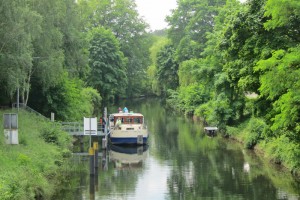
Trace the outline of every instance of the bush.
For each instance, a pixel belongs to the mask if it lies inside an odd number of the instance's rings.
[[[243,131],[246,135],[245,140],[245,144],[246,148],[251,149],[257,144],[260,139],[262,139],[262,136],[265,131],[267,127],[266,123],[261,119],[252,117],[248,123],[248,124],[244,131]]]
[[[261,140],[263,139],[264,133],[268,130],[268,126],[266,124],[263,119],[257,118],[252,117],[252,118],[242,123],[237,127],[233,127],[227,126],[226,129],[227,133],[226,131],[227,136],[235,138],[240,141],[243,142],[246,148],[251,149]]]
[[[300,170],[300,159],[299,161],[300,155],[300,144],[296,143],[292,141],[285,135],[281,135],[280,137],[276,138],[272,138],[267,142],[266,140],[262,145],[262,146],[266,151],[267,156],[271,158],[275,163],[282,164],[290,169],[291,169],[292,172],[296,172]]]

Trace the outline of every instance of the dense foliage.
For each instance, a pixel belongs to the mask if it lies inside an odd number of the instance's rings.
[[[149,52],[150,45],[152,41],[150,36],[146,31],[147,25],[138,14],[134,1],[126,0],[113,1],[109,0],[102,1],[88,0],[55,0],[51,1],[43,0],[30,0],[26,1],[14,0],[10,1],[0,0],[0,22],[1,26],[0,35],[0,105],[8,106],[17,101],[18,93],[20,102],[31,107],[45,115],[49,116],[51,112],[55,112],[58,120],[77,120],[82,118],[83,114],[87,116],[93,114],[97,115],[102,103],[115,98],[133,96],[138,96],[146,92],[150,91],[147,76],[147,68],[150,63]],[[88,91],[89,95],[84,94]]]
[[[100,0],[102,1],[94,0],[80,0],[80,5],[85,11],[83,16],[86,23],[85,29],[89,30],[95,27],[102,27],[106,29],[110,29],[119,42],[121,50],[127,60],[125,71],[127,81],[125,83],[121,83],[126,90],[126,96],[137,96],[143,92],[145,92],[147,73],[146,75],[147,68],[150,63],[149,56],[149,50],[151,43],[150,37],[146,32],[147,25],[138,14],[135,2],[131,0]],[[119,97],[124,97],[123,93],[116,95]]]
[[[163,86],[163,90],[168,92],[167,102],[173,108],[184,113],[196,115],[209,125],[216,125],[224,134],[241,139],[247,148],[253,148],[257,145],[266,149],[266,152],[279,152],[270,156],[277,162],[283,163],[291,169],[295,170],[300,168],[299,162],[297,160],[300,150],[299,144],[300,140],[299,95],[299,70],[300,62],[299,55],[300,5],[297,0],[286,1],[276,0],[249,0],[243,3],[237,0],[204,0],[199,1],[191,0],[180,1],[178,7],[167,19],[169,23],[168,38],[172,41],[160,49],[165,52],[171,45],[174,49],[168,54],[164,55],[164,59],[168,58],[179,65],[178,69],[170,66],[169,62],[163,62],[158,59],[156,70],[158,85]],[[175,86],[167,83],[169,79],[161,75],[173,74]],[[236,132],[234,127],[238,127]]]
[[[108,100],[118,94],[120,95],[124,94],[125,89],[127,85],[127,77],[125,71],[126,71],[125,67],[126,61],[123,54],[120,50],[119,44],[117,40],[110,31],[101,28],[99,29],[94,29],[91,31],[90,48],[89,47],[90,55],[90,59],[91,73],[88,80],[89,84],[95,88]],[[108,59],[111,62],[107,62]]]

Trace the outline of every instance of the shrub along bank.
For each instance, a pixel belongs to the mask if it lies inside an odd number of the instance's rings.
[[[300,177],[300,144],[289,138],[287,134],[284,134],[278,137],[269,137],[269,128],[263,119],[253,117],[236,127],[231,127],[227,126],[226,135],[229,137],[239,141],[244,144],[245,148],[254,149],[262,153],[264,157],[273,162],[277,164],[280,164],[290,170],[293,175]]]
[[[18,121],[19,127],[18,131],[19,139],[19,145],[9,145],[5,144],[3,128],[3,113],[17,112],[15,111],[7,110],[3,111],[0,111],[1,116],[0,121],[0,129],[2,132],[0,136],[0,199],[3,200],[9,199],[10,200],[50,199],[54,193],[61,179],[61,174],[67,166],[65,162],[70,155],[72,142],[71,137],[66,133],[60,130],[60,126],[56,124],[41,118],[33,114],[20,110],[18,113]]]

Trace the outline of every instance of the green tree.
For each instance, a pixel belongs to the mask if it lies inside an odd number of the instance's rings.
[[[117,1],[106,0],[101,1],[91,0],[87,1],[83,0],[80,3],[85,17],[88,22],[85,30],[89,30],[93,27],[103,27],[111,30],[120,43],[120,48],[127,60],[126,73],[128,79],[128,83],[126,89],[126,96],[131,96],[138,95],[146,85],[145,81],[147,77],[147,68],[150,64],[149,53],[149,49],[151,45],[151,40],[149,34],[145,33],[148,26],[138,14],[135,2],[130,0],[115,0]]]
[[[167,20],[171,26],[168,32],[168,34],[174,45],[176,49],[177,57],[178,61],[180,62],[194,58],[200,58],[203,51],[205,47],[207,40],[207,33],[211,32],[215,26],[214,19],[218,14],[218,9],[225,4],[226,0],[218,0],[214,1],[206,0],[188,0],[186,1],[179,1],[178,8],[174,10],[171,16],[167,17]]]
[[[59,25],[61,31],[63,35],[63,42],[62,47],[64,51],[64,66],[68,71],[70,76],[74,77],[78,77],[85,80],[89,72],[88,61],[88,42],[86,38],[86,34],[84,32],[84,25],[85,21],[81,18],[80,13],[80,6],[73,0],[65,0],[62,8],[64,17],[63,16]]]
[[[148,87],[151,88],[152,92],[157,95],[160,95],[160,92],[159,81],[158,81],[156,76],[157,72],[157,65],[156,67],[157,60],[157,56],[159,51],[166,45],[170,42],[166,37],[156,36],[154,36],[155,40],[154,38],[155,41],[151,47],[150,50],[151,65],[149,66],[147,70],[147,74],[149,78],[149,83],[147,84],[151,85]]]
[[[168,89],[172,89],[175,90],[178,86],[178,66],[179,66],[175,59],[175,51],[174,47],[170,44],[169,44],[165,46],[158,52],[156,65],[157,67],[157,78],[159,82],[161,89],[164,94]]]
[[[90,33],[90,46],[89,50],[90,54],[89,60],[90,59],[91,74],[88,80],[89,84],[98,90],[106,101],[110,99],[115,97],[116,95],[120,95],[124,94],[127,85],[126,68],[125,69],[126,60],[123,54],[120,50],[120,47],[118,41],[115,37],[110,30],[107,30],[103,28],[94,28]]]
[[[61,31],[60,26],[64,17],[64,4],[62,1],[58,0],[49,1],[45,0],[32,0],[32,9],[41,15],[43,19],[43,23],[41,25],[41,33],[33,42],[34,51],[33,56],[34,60],[33,61],[34,67],[35,69],[33,74],[38,81],[37,84],[41,85],[43,90],[45,91],[52,86],[55,86],[60,80],[63,73],[64,59],[64,52],[62,48],[63,44],[63,35]]]
[[[93,114],[98,115],[101,104],[102,98],[97,90],[90,87],[85,87],[83,81],[77,78],[70,78],[67,72],[62,73],[62,79],[54,86],[49,87],[46,92],[40,94],[41,87],[43,86],[34,84],[30,104],[30,106],[37,110],[45,116],[49,116],[51,112],[55,113],[55,117],[57,120],[68,121],[81,121],[84,116],[92,116]],[[33,97],[39,94],[39,98],[35,98]]]
[[[300,109],[298,103],[300,96],[299,88],[300,82],[298,79],[300,72],[299,68],[300,64],[300,57],[299,59],[300,48],[298,45],[296,48],[292,48],[287,51],[279,50],[274,52],[271,58],[264,60],[260,61],[255,69],[261,72],[262,74],[260,78],[261,86],[259,87],[262,96],[269,99],[273,102],[273,111],[270,116],[271,128],[274,133],[278,135],[284,134],[288,134],[291,139],[296,140],[294,139],[300,140],[300,117],[299,119]]]
[[[32,10],[31,10],[26,1],[11,0],[13,1],[0,1],[0,22],[1,26],[0,33],[0,66],[1,70],[0,81],[3,85],[1,83],[1,93],[12,99],[19,87],[20,91],[21,102],[27,104],[28,99],[28,95],[30,91],[30,83],[33,72],[32,58],[34,51],[32,44],[32,41],[37,38],[38,34],[40,33],[41,17],[40,15]]]
[[[297,0],[291,0],[287,1],[283,0],[267,0],[265,8],[266,9],[265,14],[265,16],[272,17],[265,23],[265,27],[268,29],[273,29],[277,27],[280,27],[292,24],[296,26],[300,25],[296,23],[299,19],[300,15],[300,2]],[[290,29],[290,34],[292,34],[295,36],[297,36],[299,29],[295,28],[291,30]]]
[[[212,123],[225,125],[232,118],[231,113],[229,97],[231,96],[233,89],[229,83],[227,75],[223,70],[225,61],[221,51],[219,49],[220,44],[223,42],[224,32],[228,26],[229,21],[233,18],[234,14],[239,10],[239,3],[235,0],[229,1],[224,5],[224,1],[218,1],[207,4],[204,2],[181,2],[183,7],[184,4],[189,4],[191,10],[185,25],[187,30],[198,29],[198,31],[186,31],[177,47],[176,55],[177,60],[181,62],[178,73],[179,77],[179,89],[171,95],[171,104],[187,113],[196,114]],[[177,34],[171,27],[171,38]],[[210,19],[210,24],[206,24],[204,19]],[[192,21],[200,26],[193,25],[189,26]],[[179,17],[177,16],[179,21],[187,16]],[[198,11],[196,7],[202,7]],[[173,23],[177,24],[176,19]],[[175,29],[180,26],[174,26]],[[194,13],[199,12],[198,15]]]

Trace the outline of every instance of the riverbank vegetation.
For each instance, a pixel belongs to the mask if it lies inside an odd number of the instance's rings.
[[[71,154],[72,138],[65,132],[63,132],[59,126],[36,115],[20,110],[18,114],[19,130],[18,128],[19,141],[19,145],[11,145],[5,144],[4,135],[0,138],[0,199],[5,200],[11,200],[16,199],[20,200],[39,199],[51,199],[51,196],[55,194],[58,188],[57,187],[64,178],[66,171],[71,171],[67,161]],[[5,112],[6,113],[16,112],[16,110],[4,110],[0,112],[1,117]],[[0,130],[3,130],[3,121],[2,118],[0,120]]]
[[[204,1],[179,1],[178,6],[167,19],[170,26],[167,32],[170,42],[161,49],[155,61],[157,80],[162,94],[166,95],[168,105],[172,108],[188,115],[195,115],[201,118],[203,122],[209,125],[218,126],[220,131],[223,135],[235,138],[243,142],[247,148],[261,148],[269,159],[288,167],[295,175],[300,169],[299,157],[300,155],[299,108],[300,83],[298,79],[300,62],[299,53],[299,39],[300,5],[297,0],[288,1],[272,0],[250,0],[244,3],[234,0],[224,0],[214,1],[206,0]]]

